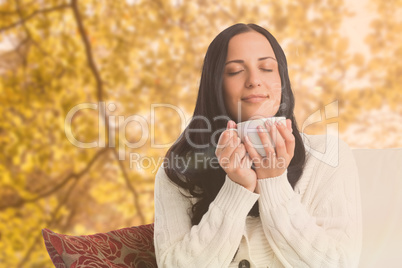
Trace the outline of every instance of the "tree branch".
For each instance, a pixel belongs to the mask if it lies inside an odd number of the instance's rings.
[[[2,16],[6,16],[15,15],[16,13],[16,11],[0,11],[0,15]]]
[[[32,36],[32,35],[27,25],[26,26],[26,21],[23,20],[23,16],[20,3],[20,0],[15,0],[17,11],[21,19],[22,23],[22,25],[29,39],[38,49],[43,55],[48,56],[55,62],[55,60],[46,52]]]
[[[0,33],[20,25],[25,22],[31,19],[39,14],[43,14],[48,13],[59,10],[71,7],[69,4],[65,4],[63,5],[57,6],[34,11],[29,15],[16,22],[15,22],[10,25],[0,28]]]
[[[72,0],[71,4],[78,29],[80,35],[85,48],[85,52],[90,70],[91,71],[96,82],[97,98],[99,103],[103,101],[103,89],[104,85],[99,72],[93,56],[93,51],[85,29],[81,15],[78,7],[77,0]],[[106,137],[105,147],[109,147],[109,122],[108,118],[105,118],[105,139]],[[106,110],[104,105],[100,105],[100,114],[106,114]]]
[[[52,194],[56,192],[60,189],[64,187],[71,179],[74,179],[78,181],[85,173],[87,173],[94,164],[99,157],[109,150],[109,148],[104,148],[96,153],[86,166],[84,169],[83,169],[78,173],[71,173],[64,178],[61,183],[60,183],[51,189],[42,193],[35,197],[30,199],[21,199],[14,203],[15,204],[8,205],[4,205],[0,206],[0,211],[10,207],[17,208],[22,206],[27,203],[31,203],[35,202]]]
[[[72,0],[71,4],[74,14],[74,15],[82,41],[84,44],[89,67],[96,81],[97,91],[98,100],[99,102],[103,101],[103,85],[98,69],[96,65],[93,57],[92,48],[89,40],[86,34],[86,32],[83,24],[81,15],[77,4],[77,0]]]
[[[140,207],[139,200],[139,195],[135,188],[132,185],[129,178],[128,174],[122,161],[119,160],[118,153],[115,147],[113,150],[117,162],[118,162],[120,169],[122,173],[127,186],[130,192],[133,194],[134,204],[137,210],[138,215],[141,221],[141,224],[145,224],[145,216],[144,216]]]
[[[51,219],[45,223],[46,228],[47,227],[51,227],[53,222],[56,220],[57,215],[62,207],[63,206],[65,205],[68,200],[68,199],[76,186],[78,182],[78,180],[76,180],[71,186],[62,200],[61,200],[56,208],[53,212],[51,216]],[[34,240],[33,242],[25,254],[25,255],[21,260],[17,266],[18,267],[23,267],[23,264],[25,264],[35,249],[37,245],[38,245],[42,235],[42,234],[38,229],[38,234],[36,235]]]

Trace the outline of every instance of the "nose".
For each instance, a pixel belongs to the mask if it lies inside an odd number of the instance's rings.
[[[261,86],[261,79],[258,72],[259,71],[251,70],[248,72],[248,76],[245,82],[245,83],[246,88],[252,88]]]

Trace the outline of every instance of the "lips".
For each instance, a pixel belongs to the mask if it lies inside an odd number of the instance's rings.
[[[252,103],[264,101],[268,99],[269,97],[269,96],[261,94],[251,94],[253,95],[249,95],[241,99],[246,102],[254,102]]]

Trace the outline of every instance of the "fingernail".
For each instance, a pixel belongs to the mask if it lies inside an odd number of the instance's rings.
[[[257,128],[258,132],[262,133],[263,131],[262,127],[261,126],[257,126]]]
[[[265,121],[265,123],[268,133],[270,130],[270,128],[269,121]]]

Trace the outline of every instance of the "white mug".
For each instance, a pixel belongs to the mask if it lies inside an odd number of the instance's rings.
[[[241,122],[237,124],[237,129],[232,129],[235,130],[238,134],[238,135],[243,143],[245,142],[245,136],[248,136],[250,141],[253,145],[254,147],[261,156],[266,156],[266,154],[263,146],[261,140],[258,135],[258,131],[257,126],[262,126],[266,131],[265,122],[266,121],[271,121],[271,123],[273,123],[281,121],[286,125],[286,118],[284,117],[271,117],[267,118],[263,118],[252,120]],[[270,136],[270,135],[267,136],[270,138],[271,143],[275,148],[275,143]]]

